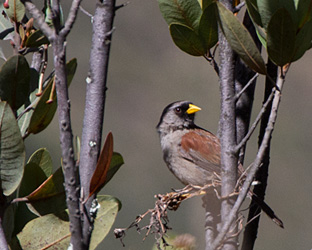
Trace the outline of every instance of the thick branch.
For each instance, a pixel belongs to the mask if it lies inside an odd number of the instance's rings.
[[[234,53],[224,36],[220,28],[219,27],[220,71],[220,80],[221,102],[220,130],[221,132],[220,140],[221,144],[221,166],[222,170],[221,177],[222,177],[221,194],[223,197],[227,197],[234,191],[237,179],[237,164],[238,160],[237,155],[233,154],[232,150],[236,145],[236,136],[235,101],[234,70],[235,66]],[[222,201],[221,206],[221,224],[224,225],[228,220],[228,215],[231,210],[235,200],[233,197]],[[224,242],[222,249],[227,250],[237,249],[237,237],[233,237]],[[233,7],[230,1],[219,1],[232,11]],[[231,232],[235,234],[235,224],[232,224]]]
[[[55,78],[58,112],[60,136],[60,141],[62,153],[62,159],[64,174],[67,206],[69,211],[71,238],[71,242],[73,245],[74,249],[82,249],[81,241],[82,235],[82,229],[80,215],[80,210],[79,193],[80,195],[79,183],[77,167],[75,166],[73,146],[73,138],[71,126],[70,111],[70,103],[68,94],[67,80],[65,66],[66,66],[65,47],[65,41],[58,36],[57,37],[52,44],[54,56]]]
[[[83,125],[80,162],[80,168],[79,166],[81,185],[85,197],[87,197],[89,193],[89,183],[96,166],[101,147],[102,129],[104,114],[105,98],[107,75],[110,47],[113,27],[113,23],[115,7],[115,0],[108,0],[97,4],[93,20],[93,28],[92,45],[90,59],[90,70],[87,78],[86,101]],[[89,216],[87,212],[90,209],[92,198],[85,204],[86,206],[84,213],[83,238],[84,244],[89,244],[91,233],[92,223],[88,217]]]
[[[256,173],[260,167],[271,137],[277,117],[277,113],[279,105],[281,98],[281,92],[279,91],[275,91],[274,99],[273,100],[272,107],[269,119],[262,142],[260,146],[256,157],[243,185],[242,186],[240,192],[234,205],[232,210],[228,213],[228,220],[223,224],[220,232],[216,238],[212,249],[216,249],[223,241],[229,229],[232,224],[236,219],[238,210],[239,210],[247,194],[251,184],[255,177]],[[283,86],[284,82],[284,77],[280,76],[277,82],[277,86],[281,91]]]
[[[71,12],[66,32],[64,32],[63,36],[59,35],[61,28],[61,15],[60,11],[59,0],[55,0],[50,7],[51,7],[54,29],[51,29],[45,21],[43,14],[29,1],[24,2],[27,10],[28,10],[38,24],[40,29],[48,38],[52,45],[54,57],[55,77],[55,81],[57,100],[60,136],[60,141],[62,153],[62,162],[64,174],[64,183],[66,195],[66,200],[69,213],[72,248],[76,250],[85,249],[89,246],[83,246],[82,241],[82,227],[80,209],[80,186],[77,167],[74,159],[73,138],[71,126],[70,109],[70,103],[68,93],[66,66],[66,43],[65,39],[72,26],[76,16],[80,1],[74,1],[73,5],[76,9],[76,12]]]

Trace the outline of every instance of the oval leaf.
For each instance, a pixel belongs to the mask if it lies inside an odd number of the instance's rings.
[[[218,40],[218,31],[217,20],[216,9],[216,5],[217,4],[213,3],[208,6],[204,10],[200,20],[199,29],[199,35],[203,38],[206,49],[206,51],[213,47],[216,44]]]
[[[14,31],[13,24],[11,22],[5,15],[1,14],[0,17],[0,39],[5,39],[6,36],[10,33]],[[4,9],[3,4],[0,4],[0,13],[5,13],[5,7]]]
[[[19,0],[10,0],[8,1],[9,7],[8,9],[5,9],[5,11],[8,17],[14,22],[21,22],[25,14],[25,7],[23,3]]]
[[[291,17],[294,23],[297,24],[298,21],[297,14],[295,7],[294,0],[273,1],[271,0],[257,0],[257,4],[259,13],[260,14],[262,23],[264,28],[267,29],[270,21],[273,16],[277,10],[281,8],[285,8],[287,10]]]
[[[35,214],[39,216],[46,215],[46,214],[59,212],[66,209],[66,200],[65,191],[63,183],[64,183],[64,178],[62,168],[59,168],[56,172],[47,179],[35,190],[30,194],[25,197],[28,199],[27,204],[28,208]]]
[[[279,66],[283,66],[288,63],[290,63],[293,57],[295,49],[296,29],[291,17],[287,10],[284,8],[282,8],[275,12],[275,13],[272,17],[268,25],[267,36],[267,48],[268,54],[270,58],[275,64]]]
[[[159,0],[159,7],[162,14],[164,18],[168,25],[169,25],[173,23],[179,23],[183,25],[187,26],[195,30],[199,29],[198,28],[200,17],[202,13],[202,11],[200,5],[197,0],[187,0],[189,1],[181,0]]]
[[[111,132],[107,134],[107,136],[102,150],[98,160],[97,165],[90,182],[89,193],[89,194],[88,198],[94,194],[95,193],[99,192],[102,187],[104,186],[106,179],[107,174],[111,161],[113,153],[113,136]]]
[[[210,4],[214,2],[214,0],[199,0],[200,5],[203,11],[204,10],[206,10],[204,9],[210,5]]]
[[[67,249],[70,242],[70,237],[68,216],[67,212],[65,212],[54,214],[49,214],[35,219],[29,222],[17,236],[22,248],[23,249],[32,250],[43,249],[49,245],[51,249]],[[118,199],[107,195],[99,195],[97,199],[98,203],[97,217],[95,218],[93,231],[90,244],[90,249],[95,249],[98,244],[104,239],[115,221],[116,215],[120,208],[120,203]]]
[[[51,245],[50,249],[67,249],[70,242],[69,221],[67,212],[63,211],[62,213],[54,214],[50,214],[34,219],[27,223],[23,229],[17,236],[22,248],[23,249],[34,250],[43,249],[49,245]]]
[[[304,25],[296,36],[295,47],[295,53],[293,59],[292,57],[292,61],[295,61],[301,58],[307,50],[311,48],[312,34],[312,19],[307,22]]]
[[[44,172],[40,167],[40,166],[34,163],[31,162],[26,164],[22,181],[19,190],[19,197],[23,197],[28,195],[39,187],[47,178],[46,174]]]
[[[90,249],[92,250],[96,248],[103,240],[109,232],[114,222],[117,215],[117,212],[121,209],[121,205],[120,201],[116,198],[108,195],[100,195],[98,196],[97,197],[97,201],[99,206],[99,210],[98,210],[96,219],[95,220],[94,227],[91,238]]]
[[[108,183],[119,169],[124,163],[123,157],[119,153],[115,152],[114,151],[112,158],[109,168],[107,173],[105,183],[104,181],[104,186]]]
[[[28,47],[36,48],[44,44],[49,44],[49,41],[47,37],[43,34],[41,30],[37,30],[33,32],[32,32],[25,42],[25,46]]]
[[[23,197],[31,193],[32,192],[41,185],[41,183],[45,181],[47,177],[43,171],[37,164],[33,163],[30,163],[26,164],[24,173],[22,181],[19,190],[19,197]],[[15,219],[14,234],[15,234],[19,233],[28,222],[38,216],[29,210],[25,202],[19,202],[17,206],[17,209],[15,215]]]
[[[255,23],[261,27],[263,27],[262,21],[261,20],[261,16],[260,16],[257,4],[257,0],[246,0],[246,4],[248,12],[250,16],[254,23]]]
[[[251,36],[247,30],[233,14],[230,10],[229,10],[221,3],[217,2],[222,30],[227,40],[233,49],[250,68],[257,72],[262,74],[266,74],[265,64],[261,55]]]
[[[205,48],[201,39],[195,32],[195,31],[187,26],[180,24],[176,23],[172,23],[169,27],[172,38],[175,44],[183,51],[191,55],[196,56],[201,56],[205,55],[207,51]]]
[[[1,185],[4,195],[8,196],[12,194],[17,188],[21,182],[24,171],[25,151],[24,145],[17,122],[13,113],[9,105],[5,102],[0,102],[0,136],[1,134],[0,143],[0,175]]]
[[[56,98],[56,94],[54,93],[53,99],[53,103],[46,103],[49,98],[54,78],[54,73],[49,79],[48,84],[38,102],[32,115],[27,132],[35,134],[40,132],[46,128],[49,125],[53,118],[57,108]],[[69,87],[72,80],[76,70],[77,64],[77,60],[75,59],[71,59],[66,65],[67,82]]]
[[[312,1],[308,0],[301,0],[299,1],[298,2],[297,11],[297,15],[299,19],[298,24],[299,29],[301,29],[305,24],[307,22],[312,19]]]
[[[27,60],[22,55],[17,55],[12,57],[7,61],[3,64],[0,70],[0,94],[1,100],[6,101],[11,105],[13,111],[16,111],[19,107],[23,105],[28,98],[29,85],[30,79],[30,69]]]
[[[50,154],[46,148],[40,148],[32,154],[28,161],[28,163],[33,163],[39,166],[44,172],[47,178],[48,177],[51,175],[52,175],[53,167],[52,159],[50,155]]]

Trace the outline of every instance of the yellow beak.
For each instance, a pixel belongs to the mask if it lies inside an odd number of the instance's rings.
[[[189,107],[186,112],[188,113],[186,114],[192,114],[201,110],[201,108],[192,104],[189,104]]]

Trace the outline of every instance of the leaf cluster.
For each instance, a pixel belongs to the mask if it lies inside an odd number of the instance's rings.
[[[47,61],[46,55],[50,43],[48,38],[41,31],[33,26],[33,20],[26,17],[24,4],[19,0],[8,0],[0,7],[2,14],[0,18],[0,39],[9,40],[15,55],[7,59],[2,55],[4,61],[0,69],[0,200],[0,211],[4,213],[3,224],[7,240],[10,244],[11,249],[39,249],[49,247],[53,249],[68,248],[70,240],[70,235],[66,195],[64,188],[64,177],[62,164],[54,171],[52,159],[46,148],[41,148],[34,152],[26,162],[26,158],[24,142],[28,136],[42,132],[51,123],[57,108],[57,100],[55,92],[55,74],[53,68],[48,76],[46,76]],[[104,239],[113,223],[122,205],[117,198],[107,195],[99,195],[93,202],[94,231],[91,241],[90,249],[94,249]],[[123,157],[118,153],[113,151],[113,135],[109,133],[90,184],[90,196],[97,193],[104,187],[123,164]],[[66,74],[68,87],[73,81],[77,66],[77,60],[74,58],[66,63]],[[32,68],[24,55],[34,52],[39,54],[39,68]],[[45,4],[44,12],[46,24],[52,25],[50,4]],[[78,136],[76,142],[75,159],[78,166],[80,151],[80,141]]]
[[[170,0],[159,0],[159,4],[160,10],[166,22],[168,23],[171,36],[174,42],[180,49],[189,54],[195,56],[206,56],[211,48],[217,44],[218,40],[218,26],[220,27],[226,38],[232,48],[250,68],[259,73],[266,74],[266,69],[264,61],[252,38],[247,30],[239,20],[235,14],[218,1],[208,0],[197,1],[197,0],[182,1]],[[287,0],[281,1],[259,0],[247,0],[246,3],[248,12],[256,28],[257,34],[264,47],[267,49],[267,53],[270,59],[278,66],[283,66],[301,58],[306,51],[311,48],[312,34],[312,24],[311,17],[312,5],[311,1],[303,0]]]

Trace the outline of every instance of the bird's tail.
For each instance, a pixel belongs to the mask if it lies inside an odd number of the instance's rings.
[[[284,228],[284,226],[282,220],[277,217],[277,216],[267,203],[263,200],[258,197],[257,195],[252,192],[251,193],[251,198],[262,210],[266,215],[272,219],[274,223],[275,223],[282,228]]]

